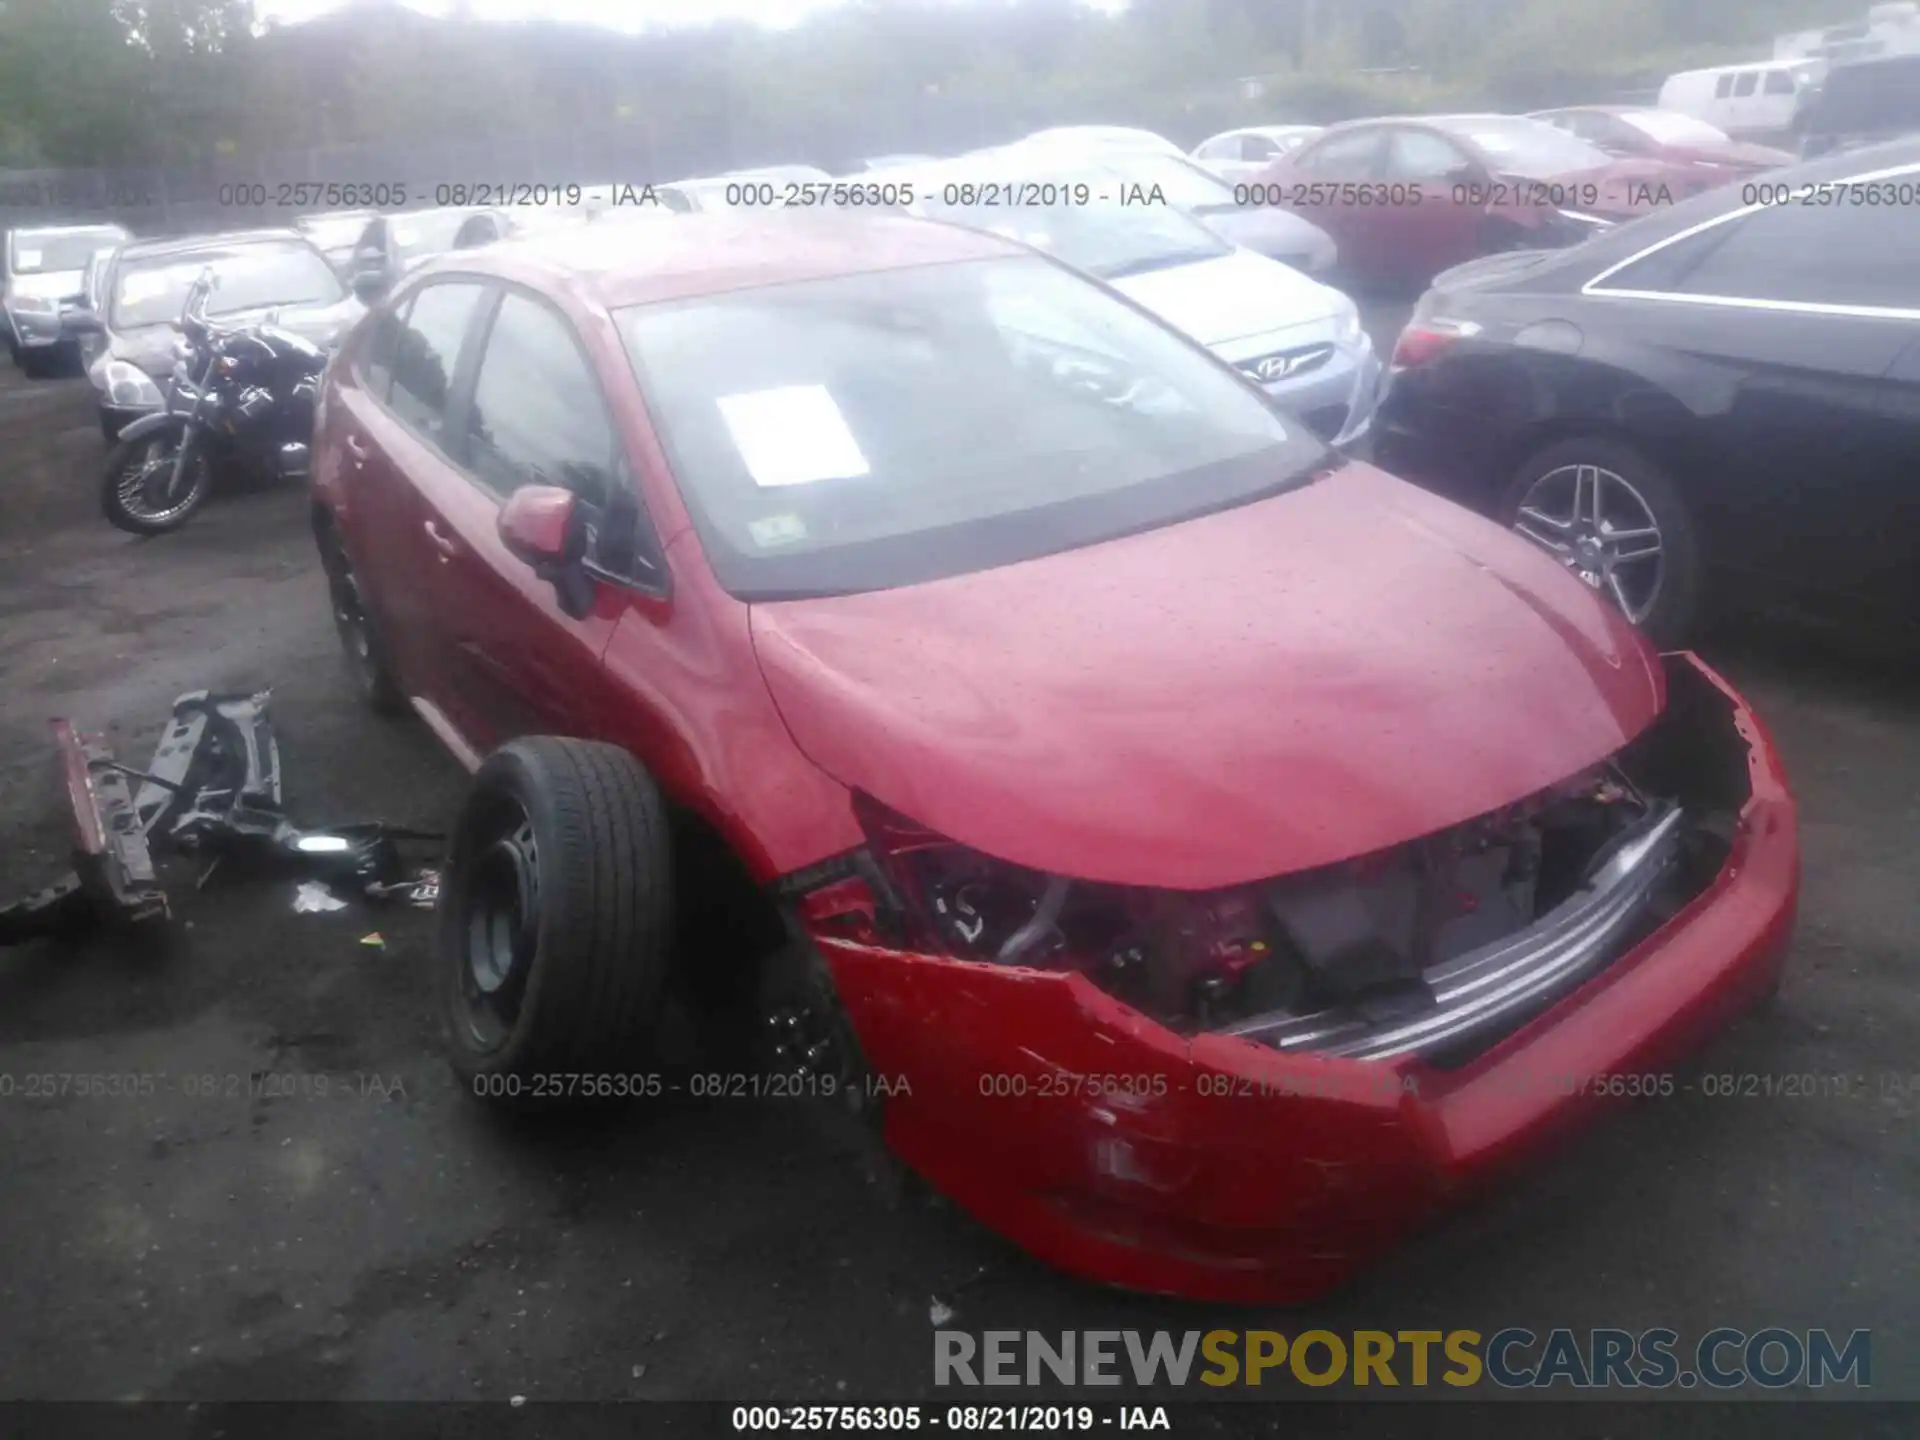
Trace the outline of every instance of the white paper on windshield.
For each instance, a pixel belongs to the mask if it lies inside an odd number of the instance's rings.
[[[16,263],[21,270],[29,270],[38,268],[42,264],[43,252],[36,250],[21,250],[16,252]]]
[[[802,518],[794,514],[780,514],[751,521],[748,528],[754,543],[764,549],[796,543],[807,538],[807,529]]]
[[[782,387],[721,397],[716,402],[755,483],[762,487],[777,487],[868,475],[869,466],[835,401],[823,385]]]

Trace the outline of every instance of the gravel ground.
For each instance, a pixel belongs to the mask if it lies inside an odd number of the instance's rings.
[[[1110,1292],[1049,1273],[932,1198],[891,1199],[776,1107],[697,1101],[538,1127],[499,1122],[456,1093],[432,1033],[424,913],[400,908],[297,916],[286,880],[169,872],[178,920],[164,944],[108,939],[0,952],[0,1077],[117,1074],[160,1076],[149,1097],[0,1100],[0,1399],[631,1398],[933,1399],[929,1307],[938,1296],[965,1329],[1497,1327],[1872,1328],[1875,1397],[1920,1399],[1916,1338],[1916,1009],[1912,939],[1920,928],[1920,689],[1817,644],[1741,636],[1712,651],[1773,727],[1803,802],[1806,861],[1802,926],[1780,1003],[1724,1036],[1698,1063],[1707,1072],[1865,1076],[1864,1096],[1796,1099],[1678,1097],[1629,1107],[1305,1313],[1229,1312]],[[308,822],[375,817],[431,827],[446,820],[462,777],[419,725],[376,721],[349,698],[298,493],[228,498],[173,538],[137,543],[96,518],[91,490],[102,448],[80,383],[30,386],[6,370],[0,402],[0,895],[42,883],[61,867],[65,837],[44,722],[59,713],[113,733],[124,760],[143,761],[174,695],[191,689],[272,687],[293,813]],[[251,1096],[246,1076],[283,1076],[288,1095]]]

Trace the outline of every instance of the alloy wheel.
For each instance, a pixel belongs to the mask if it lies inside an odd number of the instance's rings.
[[[1523,496],[1511,528],[1551,554],[1589,586],[1608,595],[1633,624],[1642,624],[1655,607],[1665,576],[1662,533],[1647,499],[1619,474],[1596,465],[1576,464],[1559,467],[1538,477]]]

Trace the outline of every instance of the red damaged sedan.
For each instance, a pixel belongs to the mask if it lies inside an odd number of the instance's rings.
[[[1120,1285],[1210,1299],[1299,1300],[1331,1285],[1457,1193],[1615,1094],[1661,1093],[1659,1070],[1777,985],[1798,891],[1796,814],[1767,734],[1737,694],[1689,654],[1656,656],[1609,604],[1524,539],[1325,447],[1226,364],[1119,295],[1013,240],[901,217],[731,214],[560,233],[446,258],[412,275],[356,329],[329,369],[316,430],[314,524],[351,670],[375,707],[416,713],[474,773],[447,860],[437,955],[452,1064],[477,1095],[513,1100],[657,1093],[663,1010],[683,996],[755,995],[761,1058],[786,1095],[847,1097],[902,1158],[986,1223],[1061,1268]]]

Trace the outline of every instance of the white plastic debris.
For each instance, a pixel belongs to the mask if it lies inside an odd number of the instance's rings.
[[[336,911],[346,908],[346,902],[335,896],[323,882],[309,880],[302,882],[297,889],[293,907],[296,913],[320,913]]]
[[[955,1311],[935,1297],[931,1301],[929,1316],[931,1324],[937,1328],[943,1327],[951,1322],[955,1316]]]

